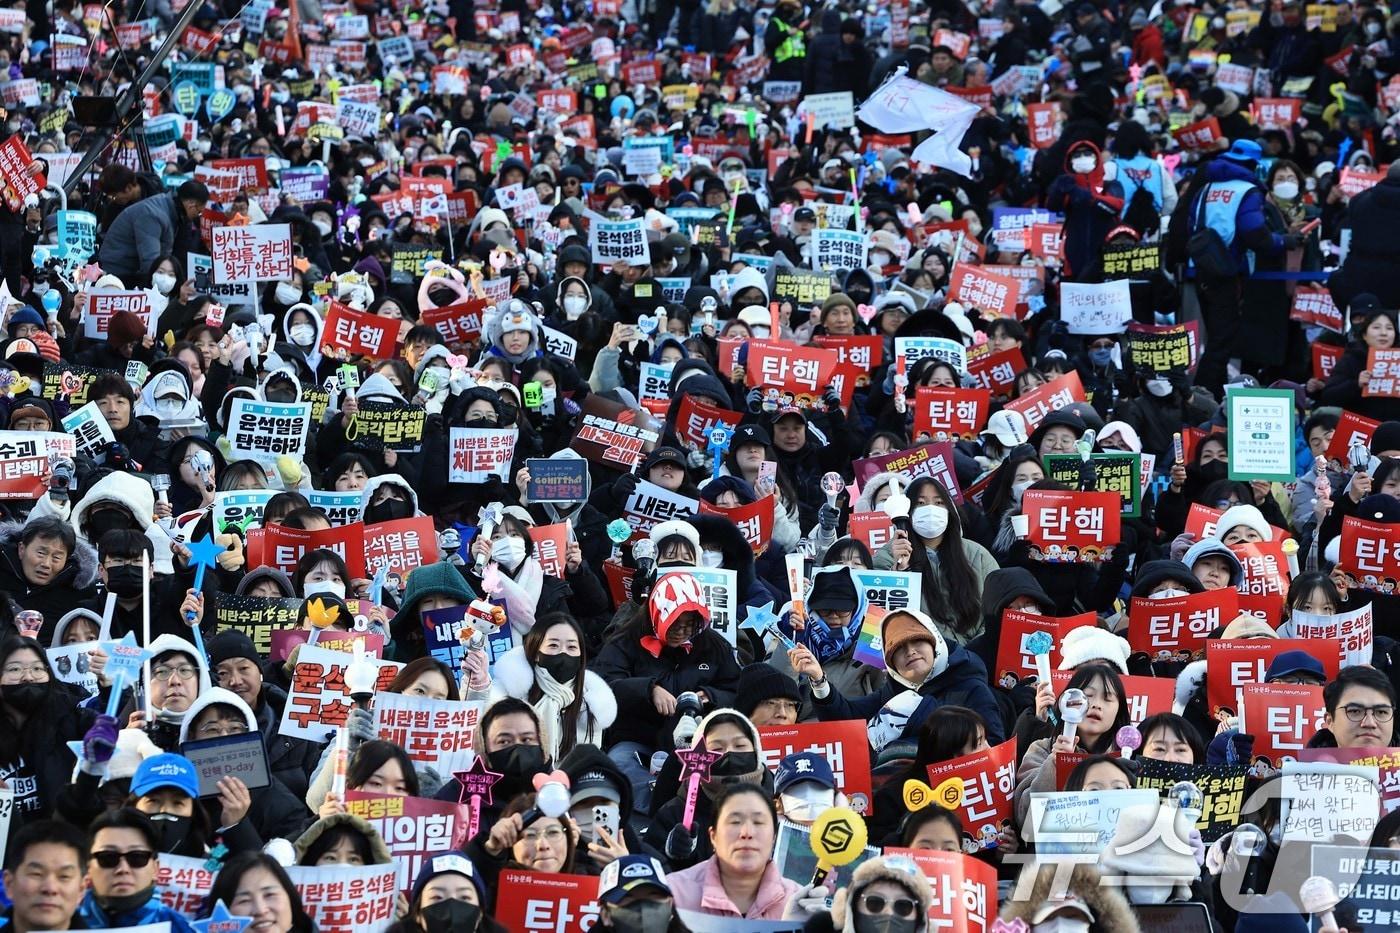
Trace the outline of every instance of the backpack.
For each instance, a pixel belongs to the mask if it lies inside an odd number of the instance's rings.
[[[1205,224],[1206,200],[1210,186],[1208,183],[1199,196],[1197,209],[1196,228],[1187,241],[1186,252],[1195,266],[1197,278],[1206,282],[1220,282],[1239,276],[1239,268],[1234,255],[1219,233]]]

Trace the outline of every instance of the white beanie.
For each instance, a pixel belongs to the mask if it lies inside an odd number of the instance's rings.
[[[1249,527],[1258,532],[1264,541],[1272,541],[1273,531],[1258,508],[1253,505],[1241,504],[1229,508],[1222,514],[1216,525],[1213,537],[1223,541],[1224,536],[1230,529],[1242,525]]]
[[[679,520],[671,520],[660,523],[652,528],[649,533],[650,541],[659,549],[662,541],[673,536],[679,536],[691,543],[697,562],[700,558],[701,548],[699,533],[695,526],[685,521]]]
[[[1142,453],[1142,442],[1139,434],[1132,426],[1122,421],[1110,421],[1097,433],[1100,443],[1104,439],[1115,435],[1119,436],[1132,453]]]
[[[1100,661],[1110,665],[1123,675],[1128,673],[1127,660],[1132,650],[1127,640],[1095,625],[1084,625],[1070,631],[1064,638],[1060,646],[1061,658],[1060,670],[1071,670],[1089,662]]]

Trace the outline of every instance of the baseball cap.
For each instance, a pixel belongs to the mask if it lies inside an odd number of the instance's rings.
[[[645,886],[650,886],[670,896],[672,892],[666,881],[666,874],[658,860],[650,856],[629,854],[620,857],[605,867],[599,878],[598,901],[604,904],[615,904],[634,891]]]
[[[1281,653],[1274,658],[1267,669],[1265,682],[1272,682],[1288,675],[1305,674],[1316,678],[1319,683],[1326,682],[1326,674],[1320,662],[1305,651],[1299,650],[1289,650]]]
[[[993,435],[1003,447],[1010,448],[1027,442],[1028,434],[1025,418],[1018,412],[1004,409],[991,415],[988,420],[986,428],[981,432],[981,436]]]
[[[785,756],[779,763],[775,773],[774,785],[776,794],[780,794],[793,785],[805,781],[814,782],[831,789],[836,789],[833,771],[823,755],[811,752],[803,752]]]
[[[140,764],[132,778],[131,793],[139,798],[161,788],[172,787],[192,798],[199,797],[199,787],[196,772],[190,761],[181,755],[170,753],[163,753],[147,759]]]
[[[775,424],[783,418],[790,416],[796,417],[805,422],[807,417],[800,408],[793,406],[784,406],[777,409],[771,416],[771,423]]]
[[[794,211],[793,218],[794,221],[810,222],[815,222],[817,218],[815,210],[810,207],[799,207]]]
[[[642,467],[643,473],[664,462],[672,462],[685,470],[686,460],[685,454],[676,447],[666,446],[661,446],[654,449],[647,458]]]
[[[731,442],[731,449],[736,449],[744,444],[759,444],[765,447],[772,447],[771,437],[765,428],[757,424],[748,424],[737,427]]]
[[[605,772],[594,769],[583,773],[573,780],[571,788],[571,806],[576,805],[582,801],[593,798],[604,798],[621,805],[621,795],[612,777]]]

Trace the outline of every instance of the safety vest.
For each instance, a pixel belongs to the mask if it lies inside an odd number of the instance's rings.
[[[1208,183],[1201,196],[1206,198],[1204,220],[1205,225],[1218,233],[1227,246],[1239,256],[1242,252],[1247,258],[1249,271],[1253,272],[1255,258],[1252,251],[1235,249],[1237,213],[1247,193],[1255,188],[1254,184],[1241,180]]]
[[[1131,200],[1138,189],[1146,189],[1152,197],[1155,209],[1160,213],[1163,207],[1164,197],[1161,165],[1153,159],[1141,153],[1132,159],[1117,159],[1118,179],[1123,187],[1124,195],[1123,215],[1126,216]]]
[[[790,59],[805,57],[805,42],[801,31],[789,25],[779,18],[775,16],[772,20],[784,34],[785,38],[775,51],[773,60],[777,63],[781,63]]]

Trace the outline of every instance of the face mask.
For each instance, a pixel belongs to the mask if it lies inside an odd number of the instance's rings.
[[[723,553],[719,551],[707,550],[702,551],[701,562],[702,566],[712,569],[720,569],[723,565]]]
[[[929,504],[916,507],[911,516],[911,522],[915,531],[921,538],[930,539],[939,537],[946,531],[949,517],[947,507]]]
[[[1366,34],[1370,37],[1375,37],[1381,34],[1382,30],[1382,25],[1373,21],[1367,23],[1365,27]]]
[[[869,254],[869,259],[870,265],[878,268],[882,268],[890,264],[891,260],[890,254],[881,252],[877,252]]]
[[[673,908],[671,904],[658,901],[641,901],[628,906],[612,906],[608,908],[608,915],[611,921],[611,929],[624,933],[650,933],[654,931],[668,929],[673,916]]]
[[[275,289],[275,297],[278,302],[285,305],[289,305],[297,303],[301,300],[302,296],[301,290],[293,284],[284,282],[277,285]]]
[[[1297,182],[1289,181],[1277,182],[1273,187],[1273,192],[1276,197],[1282,200],[1292,200],[1298,197],[1299,191],[1299,186]]]
[[[173,417],[178,414],[183,407],[183,401],[178,398],[165,398],[156,400],[155,407],[156,411],[159,417],[163,420]]]
[[[1096,348],[1090,350],[1088,355],[1091,362],[1094,366],[1103,367],[1109,365],[1112,359],[1112,348]]]
[[[312,222],[322,237],[326,237],[330,235],[333,228],[330,222],[321,219],[317,219]]]
[[[1172,387],[1168,379],[1160,378],[1153,378],[1146,382],[1147,391],[1152,395],[1161,398],[1171,395]]]
[[[310,599],[314,596],[324,594],[333,595],[341,599],[345,599],[345,586],[340,580],[326,580],[315,582],[305,582],[303,589],[304,598]]]
[[[487,756],[490,769],[501,774],[507,779],[513,779],[517,782],[523,782],[545,769],[545,758],[543,750],[540,746],[519,744],[492,752]]]
[[[1098,161],[1092,156],[1085,156],[1083,157],[1077,157],[1071,160],[1071,168],[1074,173],[1079,174],[1087,174],[1093,171]]]
[[[297,346],[308,347],[314,342],[316,334],[315,328],[310,324],[296,324],[289,327],[289,333],[291,341]]]
[[[367,507],[365,511],[365,523],[372,524],[380,522],[411,518],[414,511],[412,504],[404,500],[390,499],[380,503]]]
[[[871,916],[857,913],[854,918],[854,928],[857,933],[914,933],[918,928],[918,917],[901,918],[891,914]]]
[[[160,852],[169,853],[173,852],[183,844],[191,828],[192,818],[163,813],[151,814],[149,818],[157,830],[159,841],[158,848]]]
[[[157,273],[152,276],[153,284],[159,293],[163,295],[168,295],[173,289],[176,283],[176,279],[173,275],[162,273]]]
[[[123,565],[107,569],[107,589],[121,598],[130,599],[140,596],[142,591],[142,574],[140,566]]]
[[[491,556],[493,560],[511,570],[515,569],[524,560],[526,553],[524,542],[519,538],[509,535],[492,542],[491,549]]]
[[[755,326],[751,328],[752,336],[756,339],[766,339],[770,336],[771,330],[768,326]]]
[[[1026,482],[1014,483],[1011,488],[1011,497],[1013,502],[1019,504],[1022,500],[1024,492],[1033,484],[1032,481],[1024,481]]]
[[[1187,595],[1186,591],[1176,588],[1170,588],[1158,592],[1149,597],[1151,599],[1169,599]]]
[[[448,933],[473,933],[478,927],[481,916],[480,908],[464,900],[452,899],[424,907],[420,910],[426,929]]]
[[[563,301],[565,313],[568,320],[576,320],[586,311],[588,304],[587,298],[583,296],[566,296]]]
[[[25,713],[30,713],[41,705],[48,693],[48,684],[22,683],[0,687],[0,699],[18,711]]]
[[[758,757],[756,752],[727,752],[712,765],[712,773],[724,777],[736,777],[753,773],[758,769],[759,765]]]
[[[582,665],[581,657],[562,654],[551,655],[539,655],[536,661],[536,666],[546,671],[558,684],[570,684],[574,682]]]

